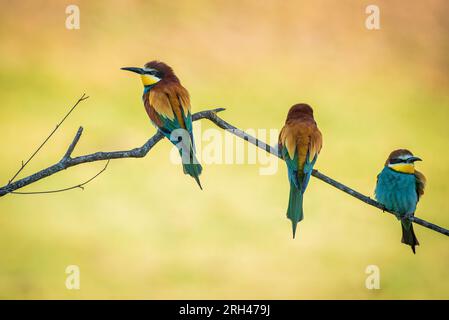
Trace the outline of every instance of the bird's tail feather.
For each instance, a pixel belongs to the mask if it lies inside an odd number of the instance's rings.
[[[201,181],[200,183],[199,177],[202,172],[202,167],[197,159],[195,154],[195,150],[193,144],[193,140],[187,139],[187,143],[183,141],[180,142],[176,141],[171,141],[178,147],[180,156],[181,156],[184,174],[187,174],[194,178],[201,190],[202,190]]]
[[[183,163],[183,169],[184,173],[189,175],[193,177],[199,186],[202,191],[201,181],[200,183],[199,177],[202,172],[202,167],[199,163],[193,151],[192,151],[190,155],[190,161],[187,163]]]
[[[290,187],[289,205],[288,206],[287,215],[288,219],[290,219],[292,223],[293,238],[295,238],[296,230],[298,222],[302,220],[303,218],[303,195],[302,193],[295,185],[291,184]]]
[[[415,246],[419,245],[418,239],[417,239],[415,234],[414,231],[412,222],[408,221],[401,221],[402,231],[402,243],[409,245],[410,245],[413,252],[415,255]]]

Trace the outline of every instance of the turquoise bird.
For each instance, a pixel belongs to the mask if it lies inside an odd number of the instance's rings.
[[[289,202],[287,210],[287,218],[292,221],[293,238],[295,238],[297,223],[303,219],[303,196],[311,176],[315,162],[322,147],[322,134],[318,128],[313,116],[313,110],[308,104],[296,104],[290,108],[285,124],[280,133],[279,138],[279,150],[287,165],[290,188]]]
[[[178,147],[182,160],[184,173],[193,177],[201,189],[202,188],[199,178],[202,171],[202,167],[196,158],[194,140],[192,132],[192,122],[190,100],[189,93],[181,84],[171,67],[164,63],[159,61],[152,61],[145,64],[143,68],[131,67],[124,67],[120,69],[130,71],[140,75],[144,87],[142,99],[145,109],[151,121],[165,137]]]
[[[415,246],[420,245],[416,237],[410,217],[414,216],[417,204],[424,192],[426,181],[425,176],[415,169],[415,162],[422,160],[415,156],[409,151],[405,149],[400,149],[392,152],[386,161],[384,168],[378,176],[375,192],[376,199],[389,210],[395,212],[402,225],[402,243],[409,245],[415,254]]]

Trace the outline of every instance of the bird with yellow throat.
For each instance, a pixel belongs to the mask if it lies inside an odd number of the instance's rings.
[[[120,69],[136,73],[140,75],[144,87],[142,98],[145,109],[151,121],[165,137],[169,139],[179,150],[182,159],[183,169],[184,173],[193,177],[201,189],[202,188],[199,178],[202,171],[202,167],[197,160],[195,153],[195,147],[193,135],[191,110],[189,93],[181,84],[179,79],[175,74],[172,68],[163,62],[157,61],[152,61],[145,64],[143,68],[137,67],[124,67]]]
[[[410,218],[413,217],[419,200],[424,193],[426,179],[424,175],[415,169],[415,162],[422,159],[413,155],[409,150],[403,149],[399,149],[392,152],[386,161],[383,169],[378,176],[375,192],[376,199],[387,209],[396,213],[397,218],[401,220],[402,232],[402,243],[409,245],[415,254],[415,248],[419,243],[414,231]]]
[[[303,219],[303,201],[304,193],[307,187],[315,164],[319,153],[322,147],[322,135],[314,119],[313,110],[308,104],[296,104],[290,108],[285,124],[280,133],[279,138],[279,150],[282,157],[285,161],[287,165],[290,188],[289,201],[287,211],[287,218],[291,220],[293,233],[293,238],[295,238],[297,223]]]

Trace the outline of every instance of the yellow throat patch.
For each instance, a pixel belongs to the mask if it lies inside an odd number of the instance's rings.
[[[148,74],[145,74],[141,75],[142,82],[144,86],[147,86],[152,85],[160,81],[160,79],[154,76]]]
[[[400,164],[395,164],[388,166],[392,169],[398,172],[411,174],[415,173],[415,169],[413,164],[409,163],[398,163]]]

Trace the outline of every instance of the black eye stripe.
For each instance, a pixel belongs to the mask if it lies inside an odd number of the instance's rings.
[[[156,70],[151,70],[143,72],[146,74],[152,75],[158,78],[162,79],[163,75],[160,71]]]
[[[394,158],[390,160],[390,164],[405,163],[407,162],[405,161],[407,160],[398,158]]]

